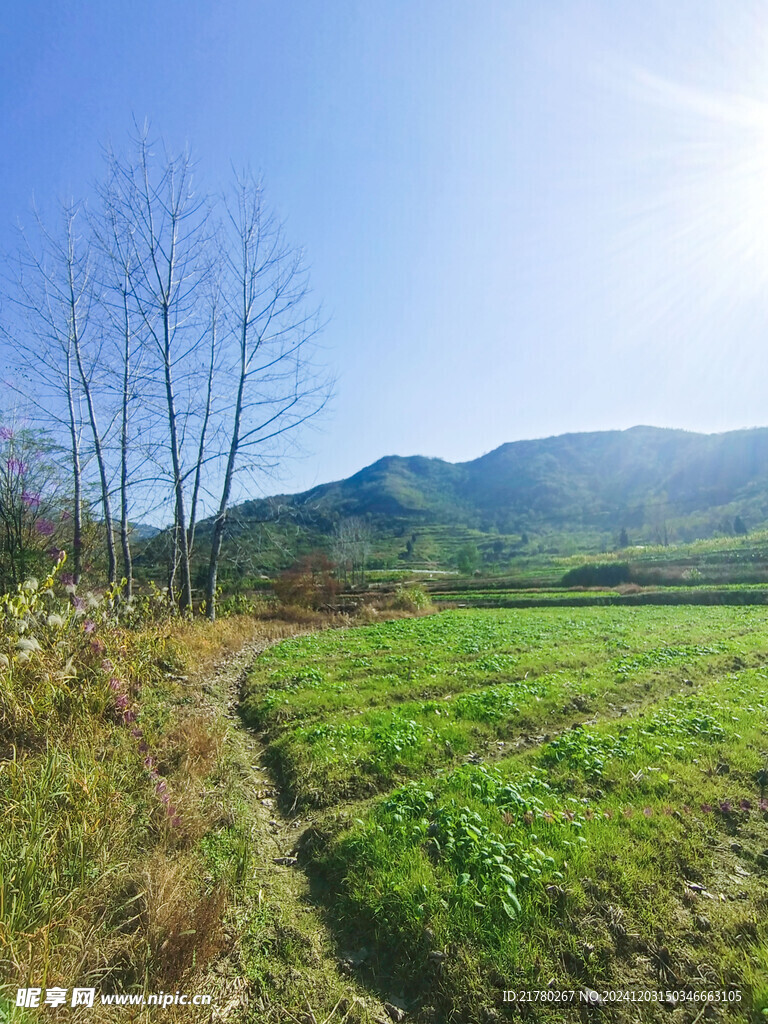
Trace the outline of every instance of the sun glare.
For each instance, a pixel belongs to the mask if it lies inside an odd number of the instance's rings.
[[[765,99],[755,95],[697,89],[639,70],[633,75],[638,96],[661,110],[661,130],[666,141],[660,170],[657,162],[655,189],[658,212],[664,219],[666,233],[675,249],[676,257],[690,272],[703,274],[708,287],[731,298],[763,289],[768,281],[768,80],[764,91]]]

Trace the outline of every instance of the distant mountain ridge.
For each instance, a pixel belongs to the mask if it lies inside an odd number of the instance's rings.
[[[632,543],[683,541],[768,525],[768,427],[706,435],[677,429],[638,426],[625,430],[577,433],[507,443],[476,459],[458,464],[422,456],[386,456],[346,479],[318,486],[301,493],[247,501],[231,510],[230,533],[242,539],[255,524],[290,525],[294,538],[301,538],[300,548],[324,543],[340,520],[355,517],[369,521],[384,560],[404,557],[397,544],[384,541],[414,533],[416,544],[426,526],[446,537],[475,532],[480,540],[500,535],[525,546],[546,538],[552,550],[613,546],[623,530]],[[424,559],[441,559],[436,551],[424,551]]]

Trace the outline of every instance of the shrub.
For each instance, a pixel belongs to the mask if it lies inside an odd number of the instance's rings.
[[[393,610],[411,612],[423,611],[431,607],[431,599],[428,593],[423,587],[417,586],[397,587],[393,595],[386,601],[386,607]]]
[[[302,558],[275,580],[273,586],[278,599],[284,604],[317,609],[329,605],[334,601],[339,589],[339,583],[333,576],[334,564],[322,553],[316,552]]]
[[[603,586],[614,587],[631,581],[631,574],[629,565],[622,563],[607,563],[609,564],[586,565],[580,566],[569,571],[562,577],[561,585],[565,587],[581,586],[588,587],[598,587]]]

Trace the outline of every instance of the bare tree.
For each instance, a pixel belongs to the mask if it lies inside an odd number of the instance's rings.
[[[349,580],[353,583],[365,584],[365,571],[368,561],[371,543],[371,531],[369,523],[360,517],[350,517],[337,522],[333,532],[333,543],[334,559],[343,572],[345,581]]]
[[[5,331],[6,341],[23,354],[31,398],[60,441],[64,436],[74,482],[75,571],[81,573],[82,512],[86,465],[98,484],[105,530],[109,580],[118,578],[112,503],[120,504],[120,547],[128,597],[132,591],[131,521],[135,516],[172,515],[166,534],[169,588],[182,609],[193,610],[192,560],[201,518],[214,509],[206,585],[207,614],[214,619],[218,572],[229,509],[248,481],[274,468],[287,453],[296,432],[325,406],[333,384],[317,361],[318,312],[309,301],[307,272],[300,251],[287,244],[281,225],[265,208],[260,184],[250,176],[236,176],[230,193],[219,202],[220,222],[215,223],[213,199],[194,190],[190,153],[154,152],[145,129],[138,133],[127,155],[108,150],[106,176],[97,190],[98,201],[86,219],[82,205],[65,206],[62,231],[50,235],[38,220],[41,248],[27,245],[14,282],[13,303],[25,315],[20,341],[13,327]]]
[[[13,345],[27,375],[37,386],[25,389],[43,424],[67,429],[74,490],[74,576],[78,580],[82,571],[83,431],[87,427],[98,474],[110,583],[116,580],[116,559],[111,508],[110,479],[105,440],[111,426],[108,416],[105,424],[99,414],[98,393],[103,385],[101,352],[102,342],[94,314],[94,272],[89,234],[80,231],[82,209],[74,202],[62,205],[60,230],[55,233],[48,231],[37,216],[38,240],[37,246],[25,235],[14,269],[15,287],[11,296],[13,305],[23,313],[23,330],[11,330]]]
[[[181,608],[192,609],[189,524],[185,486],[189,473],[186,456],[191,422],[199,412],[197,397],[199,386],[198,353],[208,326],[201,323],[200,298],[210,268],[208,204],[193,191],[191,158],[187,152],[175,157],[164,153],[159,160],[153,155],[145,129],[136,141],[134,153],[126,158],[110,152],[108,185],[102,190],[102,201],[125,250],[125,293],[140,324],[140,342],[146,349],[148,365],[144,380],[147,404],[159,401],[164,405],[174,507],[174,550],[181,576]],[[195,451],[198,466],[204,457],[198,446]],[[171,587],[176,574],[172,568]]]
[[[225,221],[222,233],[223,297],[226,306],[227,348],[234,355],[229,367],[235,401],[225,414],[228,440],[218,509],[214,518],[206,598],[207,615],[214,620],[218,567],[235,474],[263,469],[280,449],[283,440],[319,412],[328,401],[332,381],[317,370],[312,344],[319,329],[318,311],[309,304],[307,274],[300,251],[287,245],[281,225],[264,206],[262,187],[251,175],[236,176],[234,187],[225,204]]]

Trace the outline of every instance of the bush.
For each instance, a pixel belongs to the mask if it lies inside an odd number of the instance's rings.
[[[631,582],[631,573],[629,565],[622,563],[609,563],[607,564],[585,565],[572,569],[562,577],[561,585],[565,587],[581,586],[586,587],[598,587],[603,586],[612,587]]]
[[[428,593],[423,587],[417,586],[398,587],[386,603],[386,607],[393,610],[411,612],[423,611],[431,607],[432,602]]]
[[[285,605],[317,609],[327,606],[335,600],[340,585],[333,575],[334,564],[323,553],[313,553],[304,557],[283,573],[274,581],[273,588],[279,600]]]

